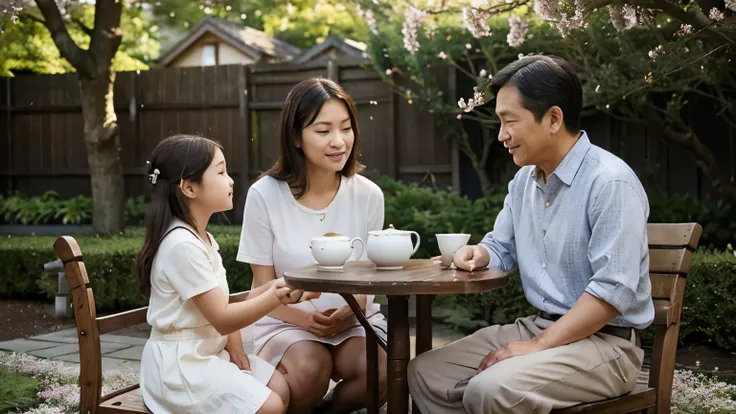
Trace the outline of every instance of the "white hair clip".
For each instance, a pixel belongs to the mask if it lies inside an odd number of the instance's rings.
[[[158,176],[160,173],[159,169],[154,169],[153,173],[151,174],[149,174],[149,178],[152,184],[155,185],[157,181]]]

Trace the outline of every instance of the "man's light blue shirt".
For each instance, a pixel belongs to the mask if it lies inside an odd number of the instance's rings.
[[[649,260],[647,234],[649,206],[645,191],[632,169],[618,157],[591,143],[585,131],[545,183],[535,166],[522,167],[509,184],[503,208],[496,219],[493,230],[479,244],[489,252],[492,267],[511,270],[517,262],[526,299],[537,309],[553,314],[566,314],[585,291],[615,307],[621,315],[612,320],[612,325],[642,329],[652,324],[654,313],[649,275]]]

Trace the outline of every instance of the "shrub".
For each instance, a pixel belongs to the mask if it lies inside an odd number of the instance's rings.
[[[7,197],[0,196],[0,223],[11,224],[89,224],[92,220],[92,198],[80,195],[66,200],[60,199],[58,194],[54,191],[47,191],[43,195],[29,197],[19,192]],[[127,224],[140,224],[145,216],[147,204],[145,197],[140,196],[126,199],[125,218]]]
[[[83,253],[88,276],[95,295],[95,302],[98,309],[125,309],[147,304],[147,300],[140,292],[140,284],[133,274],[135,257],[142,245],[143,233],[141,229],[135,229],[125,234],[111,237],[80,236],[75,237]],[[56,237],[24,236],[8,236],[0,241],[0,272],[4,275],[0,280],[0,297],[23,297],[54,296],[57,289],[55,276],[49,276],[42,271],[44,263],[55,260],[53,245]],[[252,277],[249,266],[235,261],[239,239],[239,229],[228,226],[211,226],[210,231],[218,242],[232,293],[250,288]]]

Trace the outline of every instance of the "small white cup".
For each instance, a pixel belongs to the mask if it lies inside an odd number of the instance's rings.
[[[444,268],[448,268],[452,265],[454,253],[461,247],[467,244],[471,235],[467,234],[454,233],[452,234],[436,234],[436,236],[441,255],[441,266]]]
[[[338,236],[336,237],[318,237],[312,239],[310,247],[314,258],[321,266],[330,267],[342,267],[352,255],[355,241],[360,241],[363,247],[363,240],[358,237],[351,239],[346,236]],[[356,257],[360,257],[363,253],[361,250],[361,254]]]

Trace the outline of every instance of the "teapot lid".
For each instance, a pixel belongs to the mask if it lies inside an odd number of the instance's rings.
[[[408,236],[412,234],[412,231],[399,230],[394,228],[393,224],[389,224],[389,228],[383,230],[371,231],[370,230],[369,235],[378,236],[392,236],[390,235]]]

